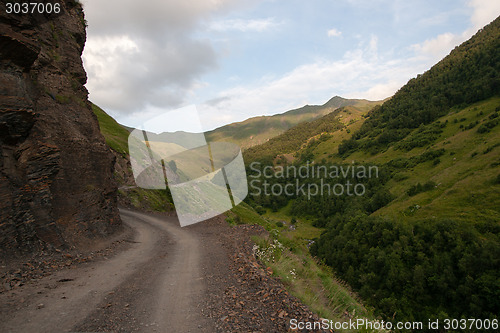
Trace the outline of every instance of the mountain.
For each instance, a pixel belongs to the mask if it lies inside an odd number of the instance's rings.
[[[498,318],[500,307],[499,271],[500,245],[500,20],[499,17],[423,74],[411,80],[388,101],[347,122],[343,120],[351,107],[340,108],[333,113],[308,123],[300,124],[263,144],[246,150],[244,155],[253,189],[261,190],[250,194],[247,202],[260,211],[267,209],[278,214],[310,220],[323,231],[311,247],[311,252],[334,270],[336,276],[346,281],[368,305],[373,306],[384,319],[411,321],[432,318]],[[287,189],[291,195],[270,195],[263,192],[283,189],[283,184],[294,185],[297,180],[297,187],[308,193]],[[346,195],[348,182],[364,190],[354,195]],[[332,173],[305,177],[315,170],[328,170]],[[293,170],[300,167],[310,172],[295,177]],[[272,165],[277,172],[274,177],[263,169]],[[372,167],[378,171],[368,177],[362,171]],[[340,194],[326,191],[330,188],[346,190]],[[312,196],[308,189],[319,192],[320,187],[323,195]],[[267,186],[258,188],[259,181]],[[280,172],[289,168],[293,172]]]
[[[338,108],[346,106],[355,106],[358,110],[367,111],[377,104],[381,104],[382,101],[375,102],[361,99],[345,99],[337,95],[321,106],[315,105],[309,105],[280,114],[269,116],[263,116],[250,118],[244,121],[226,125],[206,133],[206,136],[209,141],[229,141],[237,144],[244,149],[266,142],[270,139],[282,133],[292,127],[302,122],[314,120],[330,113]]]
[[[61,12],[56,15],[27,15],[7,14],[4,9],[0,14],[0,224],[0,258],[11,258],[15,255],[55,249],[67,249],[87,245],[113,233],[122,226],[117,207],[116,194],[117,187],[112,175],[114,159],[109,151],[87,98],[88,93],[84,86],[87,78],[82,64],[81,57],[86,37],[84,17],[80,3],[74,1],[60,2]]]
[[[308,145],[309,141],[315,138],[321,138],[321,141],[328,139],[335,133],[334,136],[350,133],[351,129],[356,128],[364,121],[366,114],[368,110],[364,108],[359,108],[355,106],[346,106],[334,110],[327,115],[312,121],[308,121],[301,123],[279,135],[270,139],[266,143],[248,148],[244,153],[245,161],[249,161],[264,160],[271,161],[278,157],[283,158],[289,162],[295,161],[301,151]]]
[[[403,87],[388,101],[379,108],[375,108],[370,114],[369,118],[354,135],[340,146],[339,153],[346,156],[357,149],[368,150],[375,152],[380,151],[404,139],[407,149],[430,144],[435,136],[431,134],[418,142],[408,137],[411,131],[419,126],[426,125],[445,115],[454,108],[459,109],[471,104],[500,94],[500,21],[496,19],[470,39],[454,49],[450,54],[429,70],[416,78],[411,80]]]
[[[500,255],[500,97],[498,89],[499,20],[497,19],[425,73],[410,81],[389,100],[369,110],[370,104],[311,106],[291,111],[290,119],[300,118],[300,123],[285,130],[288,125],[286,118],[273,124],[273,117],[262,117],[227,126],[209,133],[211,140],[233,140],[248,148],[243,152],[250,183],[248,199],[231,213],[229,221],[259,220],[271,230],[270,239],[277,237],[293,252],[300,253],[304,247],[334,271],[333,279],[346,281],[361,299],[385,320],[425,321],[429,319],[464,318],[498,319],[500,296],[498,262]],[[94,106],[107,140],[123,163],[121,172],[115,172],[119,183],[133,188],[120,189],[120,198],[133,206],[157,208],[171,201],[167,191],[147,191],[130,186],[121,174],[130,173],[127,152],[124,146],[128,132]],[[303,190],[343,186],[350,182],[364,191],[354,195],[329,193],[315,196],[312,192],[270,195],[262,190],[276,191],[296,183]],[[314,171],[321,167],[328,168],[334,176],[313,176],[299,179],[293,174],[278,172],[290,168]],[[352,171],[376,167],[377,172],[371,177]],[[263,134],[265,143],[251,147],[247,142],[254,139]],[[298,221],[297,230],[293,227],[284,226],[284,221]],[[273,176],[269,174],[269,165],[279,171]],[[266,181],[268,186],[258,188],[258,181]],[[300,271],[310,271],[310,267],[298,265]],[[265,171],[259,169],[251,162],[260,162]],[[280,223],[271,223],[273,217],[279,217]],[[326,115],[316,116],[321,109]],[[271,138],[272,131],[281,133]]]

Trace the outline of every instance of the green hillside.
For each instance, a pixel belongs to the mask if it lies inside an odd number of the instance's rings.
[[[93,103],[92,108],[98,120],[101,132],[110,148],[117,153],[117,159],[115,162],[115,179],[119,186],[118,194],[120,204],[126,205],[130,205],[136,208],[149,211],[168,211],[172,210],[172,199],[169,190],[148,190],[136,187],[133,181],[129,182],[125,181],[133,178],[129,160],[130,160],[128,145],[128,137],[130,133],[130,128],[128,129],[117,122],[103,110]]]
[[[387,148],[404,139],[407,144],[399,147],[409,150],[415,147],[422,147],[432,143],[435,137],[432,133],[419,135],[421,137],[407,138],[411,131],[419,126],[429,124],[452,110],[460,109],[465,106],[500,94],[500,19],[497,18],[469,40],[453,50],[449,55],[425,73],[410,81],[404,86],[388,101],[381,106],[372,110],[369,118],[353,136],[339,147],[339,153],[346,156],[358,149],[375,153]]]
[[[345,99],[339,96],[335,96],[322,106],[312,105],[307,105],[301,108],[289,111],[284,113],[271,116],[263,116],[250,118],[244,121],[227,125],[206,133],[207,139],[211,141],[226,141],[236,143],[243,149],[267,142],[270,139],[303,122],[314,120],[326,115],[341,107],[348,106],[356,106],[356,108],[363,111],[367,111],[374,106],[382,103],[382,101],[375,102],[361,99]]]
[[[253,191],[246,202],[266,216],[274,214],[307,221],[322,232],[310,249],[312,253],[332,268],[336,276],[347,282],[384,319],[425,321],[436,318],[497,318],[500,311],[500,176],[500,19],[496,19],[427,72],[410,81],[389,100],[365,114],[352,107],[342,108],[322,118],[296,126],[266,143],[247,150],[244,154]],[[311,191],[275,194],[271,191],[296,182],[299,177],[297,185],[308,190],[355,183],[365,190],[359,195],[329,193],[311,196]],[[375,167],[378,172],[370,177],[357,172],[337,175],[310,176],[314,170],[358,169]],[[307,178],[283,171],[301,167],[309,171]],[[274,176],[264,171],[270,166],[274,168]]]
[[[92,109],[97,117],[99,124],[101,132],[104,136],[107,144],[114,150],[120,154],[124,157],[128,155],[128,137],[130,133],[127,129],[118,123],[110,116],[99,107],[92,103]]]
[[[229,125],[209,133],[209,139],[234,141],[246,148],[244,155],[250,188],[246,202],[227,215],[231,223],[260,223],[270,231],[268,239],[256,239],[259,258],[274,270],[295,295],[326,317],[344,320],[343,314],[356,310],[363,317],[373,318],[373,314],[392,321],[420,321],[469,318],[497,320],[500,312],[500,159],[500,83],[499,79],[500,19],[496,19],[426,72],[406,84],[389,100],[373,108],[371,102],[358,102],[350,105],[338,105],[339,97],[321,107],[308,106],[279,116],[255,118],[242,123]],[[123,133],[110,119],[98,114],[108,144],[123,155]],[[152,196],[134,191],[134,199]],[[342,280],[356,292],[351,293]]]
[[[311,159],[308,152],[312,146],[330,139],[334,133],[345,130],[350,132],[347,127],[363,121],[365,113],[369,110],[352,106],[348,106],[339,108],[325,116],[315,120],[302,123],[269,140],[265,143],[248,149],[244,152],[244,159],[250,161],[273,161],[275,158],[280,157],[290,162],[299,157],[303,160]]]

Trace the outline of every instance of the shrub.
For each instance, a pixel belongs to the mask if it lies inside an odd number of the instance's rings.
[[[388,190],[384,189],[377,191],[369,202],[366,210],[371,213],[385,206],[390,202],[392,201],[394,197],[392,195]]]
[[[432,181],[429,181],[424,184],[422,184],[418,183],[410,188],[407,192],[407,193],[409,196],[413,196],[422,192],[430,191],[431,190],[435,188],[436,184],[436,183]]]
[[[358,143],[358,142],[352,139],[348,140],[343,140],[341,144],[339,145],[338,150],[339,155],[345,155],[345,156],[357,149]]]
[[[430,144],[436,140],[442,132],[446,124],[437,122],[426,126],[422,124],[415,133],[409,135],[405,140],[404,140],[396,144],[396,148],[405,150],[409,151],[417,147],[423,147]]]
[[[317,220],[313,221],[312,225],[317,228],[325,228],[327,224],[328,221],[324,218],[318,218]]]
[[[483,125],[482,125],[477,129],[477,133],[481,133],[480,134],[488,132],[488,129]]]
[[[475,126],[479,124],[479,123],[477,120],[476,122],[472,122],[467,126],[464,128],[467,130],[474,128]]]
[[[261,206],[259,205],[255,207],[256,212],[260,215],[262,215],[266,213],[266,210]]]
[[[422,154],[418,156],[413,157],[418,163],[422,163],[431,160],[433,160],[445,154],[445,149],[442,148],[438,150],[431,150],[427,151]]]

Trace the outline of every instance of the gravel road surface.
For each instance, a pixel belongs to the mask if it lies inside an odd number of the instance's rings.
[[[41,278],[32,279],[15,288],[0,293],[0,332],[46,333],[65,332],[253,332],[288,332],[290,318],[306,321],[319,320],[298,300],[289,294],[269,270],[263,268],[253,255],[250,235],[266,235],[262,227],[246,225],[231,227],[221,217],[182,228],[175,217],[121,209],[121,218],[130,231],[125,232],[119,246],[108,254],[86,262],[79,262],[57,270]]]

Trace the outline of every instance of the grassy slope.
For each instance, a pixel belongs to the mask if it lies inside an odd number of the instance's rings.
[[[301,108],[289,111],[281,114],[270,116],[263,116],[250,118],[242,122],[235,123],[221,127],[206,133],[207,137],[210,141],[229,141],[237,144],[243,149],[267,142],[270,139],[303,122],[314,120],[326,115],[339,107],[352,105],[363,111],[367,111],[374,106],[382,103],[384,101],[379,101],[375,102],[366,100],[346,99],[336,96],[322,106],[313,106],[307,105]]]
[[[444,116],[434,122],[446,125],[432,144],[407,151],[391,147],[374,155],[358,150],[346,158],[337,155],[338,147],[342,140],[347,139],[360,128],[365,119],[362,112],[353,108],[346,108],[337,118],[343,122],[345,127],[330,133],[331,137],[314,148],[313,155],[316,162],[324,160],[335,163],[369,162],[382,166],[395,159],[410,159],[429,151],[442,149],[446,152],[436,160],[431,160],[419,163],[409,168],[396,169],[394,176],[387,186],[395,197],[394,201],[372,214],[390,217],[402,223],[406,221],[429,219],[451,219],[464,223],[474,224],[487,221],[498,223],[500,219],[500,144],[500,124],[486,133],[478,133],[478,128],[492,117],[500,107],[500,97],[493,97],[462,108],[453,108]],[[297,231],[289,231],[276,226],[275,221],[291,221],[286,207],[277,213],[267,212],[263,217],[271,227],[280,230],[279,238],[303,250],[293,254],[304,261],[287,258],[281,259],[276,263],[268,262],[269,266],[289,284],[290,290],[312,308],[328,318],[338,318],[333,308],[343,308],[342,302],[325,305],[325,301],[331,293],[327,288],[312,298],[313,282],[308,286],[312,289],[304,288],[303,284],[290,279],[289,271],[294,268],[298,272],[321,269],[321,265],[310,268],[306,262],[315,261],[309,257],[305,248],[306,239],[311,239],[318,236],[321,230],[313,227],[308,219],[301,219]],[[410,197],[406,192],[417,183],[422,184],[430,180],[438,185],[433,189]],[[251,149],[254,156],[258,156],[260,147],[265,156],[266,144]],[[291,156],[300,154],[308,148],[305,143],[296,151],[286,154]],[[311,276],[301,273],[305,281],[315,278],[313,272]],[[359,303],[354,297],[350,306],[352,310]],[[414,129],[408,137],[415,135],[420,129]],[[470,129],[466,129],[469,124],[479,122]],[[333,282],[339,282],[334,277]]]
[[[388,185],[392,194],[397,197],[389,205],[374,213],[378,215],[383,215],[406,219],[434,217],[453,218],[466,221],[488,220],[500,221],[500,188],[492,183],[500,172],[500,145],[500,126],[496,126],[488,133],[477,133],[478,127],[489,120],[489,116],[495,113],[495,109],[500,106],[500,97],[495,97],[458,110],[453,110],[436,121],[448,124],[432,145],[416,148],[409,151],[397,150],[392,146],[379,154],[371,155],[362,151],[358,151],[345,158],[337,154],[338,147],[342,140],[349,138],[360,127],[364,120],[361,113],[355,113],[350,110],[343,111],[345,128],[329,133],[331,137],[317,146],[313,151],[314,159],[317,163],[324,159],[332,163],[370,162],[381,166],[392,160],[399,158],[410,158],[432,150],[445,149],[445,154],[439,158],[440,163],[435,166],[433,160],[418,164],[406,170],[397,170],[398,174]],[[424,183],[431,180],[438,184],[437,189],[411,196],[406,193],[409,188],[418,183]],[[476,121],[480,123],[467,131],[460,128]],[[287,155],[298,155],[306,149],[306,145]],[[409,207],[418,205],[422,208],[415,212],[409,213]],[[260,147],[253,147],[254,156],[258,156]],[[266,149],[264,144],[262,154]]]
[[[104,136],[108,145],[114,150],[123,156],[128,155],[128,136],[130,133],[129,131],[119,124],[110,116],[101,109],[101,108],[94,104],[92,104],[92,108],[96,116],[97,116],[101,132]]]
[[[364,318],[371,321],[376,320],[371,310],[365,308],[355,293],[342,281],[335,278],[331,268],[319,262],[310,256],[307,245],[311,239],[319,236],[321,230],[311,226],[310,221],[300,219],[295,223],[296,230],[291,231],[287,228],[291,225],[290,218],[287,214],[287,207],[276,213],[268,212],[262,216],[256,213],[254,209],[243,202],[234,208],[228,214],[227,221],[232,224],[243,223],[261,225],[271,233],[268,239],[254,237],[253,240],[265,254],[259,259],[272,270],[274,276],[278,277],[292,294],[297,297],[313,311],[322,317],[338,322],[346,320],[346,313],[355,318]],[[273,250],[274,239],[284,246],[284,250]],[[286,221],[286,225],[281,226],[281,221]],[[340,330],[340,332],[352,332],[349,330]]]
[[[245,160],[250,161],[268,159],[274,159],[278,156],[284,156],[291,162],[307,148],[307,143],[314,138],[318,138],[324,134],[330,134],[332,138],[340,143],[344,139],[350,136],[350,133],[360,127],[365,118],[364,117],[369,109],[364,106],[359,107],[355,106],[346,106],[338,109],[318,119],[309,122],[305,122],[298,125],[273,138],[264,144],[247,149],[244,153]],[[332,153],[325,150],[322,155]]]
[[[397,158],[411,158],[430,150],[445,149],[445,154],[439,158],[441,162],[435,166],[433,161],[424,162],[406,170],[401,170],[388,186],[397,199],[374,214],[405,218],[419,218],[436,217],[451,218],[474,222],[481,219],[500,221],[500,188],[492,183],[500,172],[500,146],[494,146],[500,143],[500,126],[495,127],[491,132],[481,134],[476,131],[481,123],[486,122],[500,104],[500,97],[495,97],[459,110],[452,111],[447,115],[438,119],[442,123],[449,122],[436,141],[430,146],[414,149],[410,151],[397,150],[392,147],[381,153],[373,155],[358,151],[349,156],[347,161],[335,154],[340,142],[347,135],[339,133],[316,148],[315,153],[317,161],[324,157],[327,151],[327,160],[339,163],[348,162],[352,160],[370,162],[381,165]],[[410,196],[406,193],[409,188],[419,182],[423,184],[429,180],[434,181],[439,186],[434,190]],[[480,124],[469,130],[463,130],[459,127],[476,121]],[[418,205],[422,208],[413,213],[409,213],[408,207]]]
[[[126,186],[118,190],[119,196],[126,202],[139,209],[158,211],[168,211],[172,210],[172,200],[167,190],[148,190],[140,188]],[[124,163],[125,165],[129,159],[128,138],[130,132],[111,117],[95,104],[92,104],[92,108],[98,119],[101,132],[104,136],[107,144],[125,160]],[[128,185],[120,182],[128,177],[118,176],[115,171],[116,179],[119,185]],[[130,170],[125,170],[125,172],[133,172]]]

